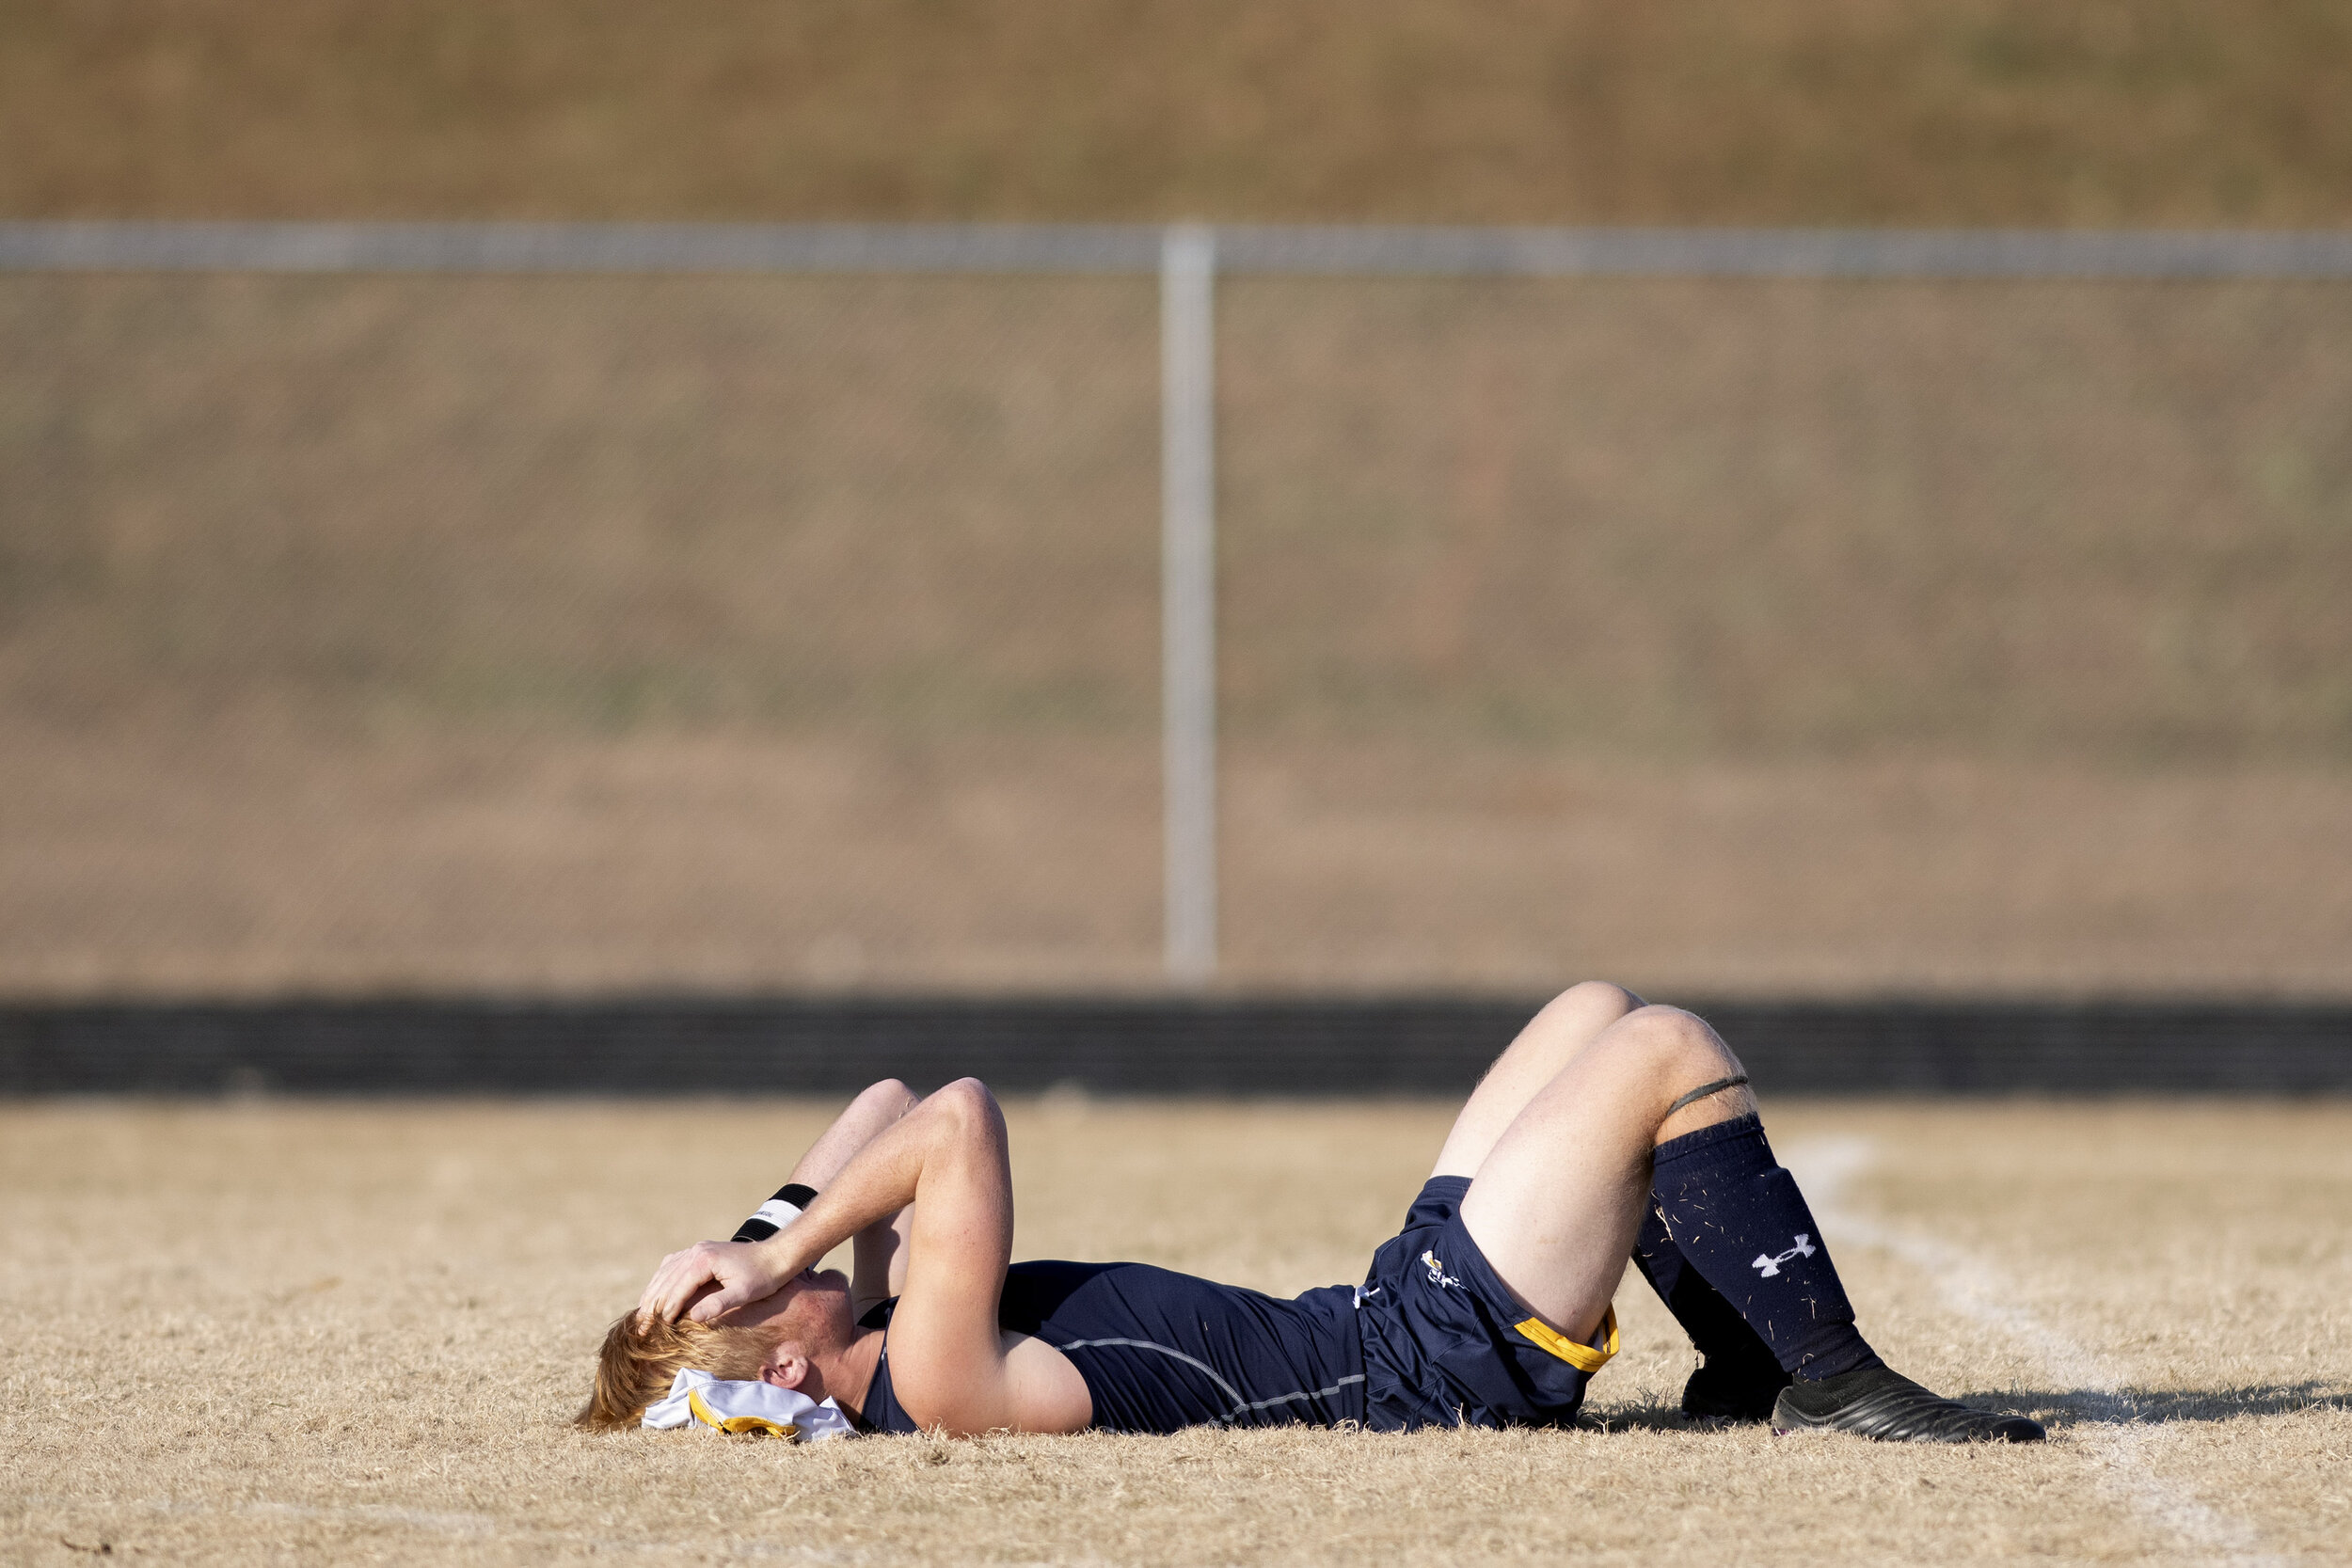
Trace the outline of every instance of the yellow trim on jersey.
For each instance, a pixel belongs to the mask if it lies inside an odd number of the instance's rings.
[[[1517,1330],[1533,1343],[1588,1374],[1596,1372],[1619,1351],[1618,1327],[1613,1306],[1605,1311],[1600,1346],[1596,1347],[1578,1343],[1542,1322],[1539,1318],[1531,1317],[1516,1325]]]
[[[721,1418],[704,1402],[698,1389],[690,1389],[688,1397],[690,1411],[699,1421],[719,1431],[731,1434],[762,1433],[787,1439],[798,1438],[799,1429],[796,1424],[774,1422],[753,1415]]]

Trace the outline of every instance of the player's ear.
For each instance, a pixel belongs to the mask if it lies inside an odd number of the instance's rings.
[[[813,1369],[811,1362],[791,1346],[780,1346],[771,1352],[764,1360],[758,1375],[761,1382],[776,1386],[798,1391],[809,1381]]]

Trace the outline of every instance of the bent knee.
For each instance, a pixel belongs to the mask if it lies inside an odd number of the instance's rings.
[[[928,1098],[926,1103],[938,1105],[942,1111],[963,1116],[977,1116],[992,1119],[1000,1117],[1001,1114],[996,1098],[987,1085],[977,1077],[964,1077],[944,1085]]]
[[[1718,1069],[1739,1069],[1737,1060],[1714,1029],[1695,1014],[1672,1006],[1645,1005],[1629,1011],[1613,1025],[1605,1037],[1614,1049],[1641,1056],[1663,1071],[1677,1071],[1687,1069],[1709,1073]]]
[[[1560,1010],[1599,1016],[1606,1022],[1618,1020],[1646,1006],[1643,998],[1625,988],[1607,981],[1588,980],[1571,986],[1555,996],[1543,1011]]]

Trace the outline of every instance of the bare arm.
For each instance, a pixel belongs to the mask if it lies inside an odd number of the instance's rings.
[[[856,1153],[920,1103],[920,1098],[900,1081],[884,1080],[860,1093],[794,1166],[790,1180],[822,1191],[831,1186]],[[852,1300],[858,1314],[903,1290],[911,1212],[905,1209],[859,1229],[853,1237]]]
[[[858,1150],[919,1103],[919,1098],[906,1085],[894,1079],[876,1083],[860,1093],[798,1161],[789,1180],[820,1190],[830,1185]]]
[[[894,1381],[904,1407],[916,1420],[955,1432],[1076,1430],[1091,1418],[1090,1397],[1073,1365],[1051,1347],[999,1332],[996,1311],[1010,1252],[1013,1218],[1009,1157],[1002,1114],[985,1085],[967,1078],[929,1098],[859,1148],[802,1216],[773,1237],[757,1244],[705,1243],[666,1259],[641,1300],[641,1310],[674,1319],[692,1302],[691,1316],[707,1322],[743,1303],[759,1300],[863,1227],[913,1205],[905,1285],[890,1336]],[[696,1293],[714,1280],[721,1289],[697,1302]]]
[[[925,1196],[943,1197],[942,1174],[948,1164],[961,1165],[983,1118],[994,1121],[995,1160],[1004,1164],[1001,1118],[984,1086],[967,1079],[932,1096],[867,1140],[834,1175],[804,1212],[774,1236],[755,1243],[705,1242],[665,1259],[641,1298],[640,1310],[673,1320],[691,1307],[691,1316],[703,1322],[766,1296],[862,1229],[891,1218]],[[1011,1217],[1009,1172],[1001,1183],[1001,1213],[984,1223],[988,1233],[1001,1233],[1002,1249],[987,1289],[996,1291],[1009,1255]],[[947,1216],[928,1226],[919,1211],[914,1220],[914,1239],[939,1232]],[[935,1167],[932,1193],[922,1192],[926,1166]],[[721,1287],[708,1295],[697,1295],[705,1285]],[[910,1285],[917,1273],[910,1257],[908,1267]]]

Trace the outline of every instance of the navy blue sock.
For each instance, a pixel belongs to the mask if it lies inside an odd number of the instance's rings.
[[[1854,1325],[1853,1314],[1815,1221],[1793,1178],[1774,1158],[1758,1119],[1751,1115],[1660,1144],[1654,1151],[1652,1201],[1681,1255],[1769,1347],[1781,1367],[1800,1380],[1817,1380],[1880,1363]]]
[[[1719,1291],[1704,1278],[1677,1243],[1655,1206],[1647,1210],[1632,1253],[1633,1262],[1689,1337],[1707,1366],[1726,1377],[1776,1381],[1782,1370],[1772,1350]]]

